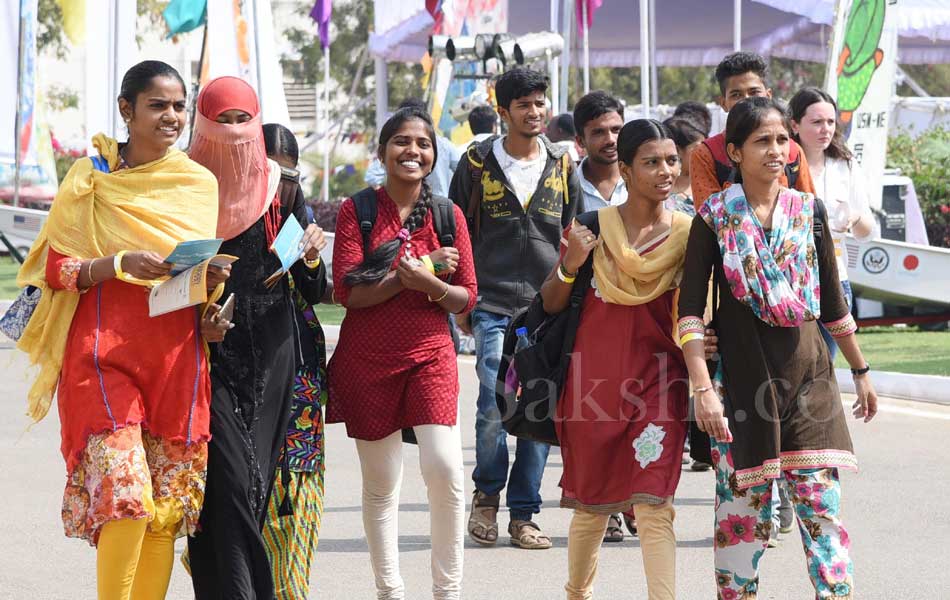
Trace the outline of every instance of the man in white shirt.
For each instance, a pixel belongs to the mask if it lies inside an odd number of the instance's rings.
[[[467,119],[471,130],[474,136],[471,142],[476,144],[496,134],[497,132],[497,115],[494,109],[488,105],[480,105],[472,109],[469,114]]]
[[[589,211],[621,204],[627,201],[627,190],[619,172],[617,142],[619,133],[624,124],[624,107],[616,98],[599,89],[584,96],[575,105],[573,119],[576,132],[576,143],[586,151],[586,157],[578,167],[580,181],[584,196],[585,209]]]

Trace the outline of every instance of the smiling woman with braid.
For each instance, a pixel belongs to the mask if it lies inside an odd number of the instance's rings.
[[[333,259],[335,298],[347,308],[338,343],[329,366],[330,397],[327,422],[345,422],[349,436],[356,439],[363,480],[363,520],[379,597],[400,600],[407,597],[398,566],[397,526],[398,492],[402,472],[401,429],[412,428],[418,440],[422,473],[428,490],[431,517],[433,597],[438,600],[456,600],[461,594],[463,539],[463,464],[457,419],[458,379],[456,357],[446,314],[472,310],[477,293],[469,236],[461,210],[452,204],[455,216],[454,247],[442,247],[433,222],[437,204],[424,180],[436,161],[435,131],[428,115],[415,107],[398,110],[381,129],[377,153],[388,174],[386,185],[374,193],[377,215],[365,251],[354,199],[345,200],[339,212]],[[420,598],[419,590],[409,595]]]

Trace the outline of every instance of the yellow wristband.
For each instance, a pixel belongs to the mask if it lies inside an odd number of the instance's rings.
[[[304,259],[304,263],[306,267],[310,269],[314,269],[318,268],[321,262],[321,257],[318,255],[315,259],[311,260]]]
[[[115,274],[116,279],[124,280],[126,278],[126,274],[122,269],[122,260],[127,251],[124,250],[117,253],[114,257],[113,262],[113,266]]]
[[[421,261],[429,271],[433,276],[436,272],[434,264],[429,255],[425,255],[420,258]]]
[[[704,338],[704,334],[696,332],[691,332],[684,335],[680,337],[680,347],[683,347],[688,341],[698,340],[702,341]]]
[[[557,272],[557,277],[563,282],[567,284],[573,284],[576,279],[576,274],[572,276],[567,276],[565,268],[564,270],[563,265],[559,265],[556,270]]]

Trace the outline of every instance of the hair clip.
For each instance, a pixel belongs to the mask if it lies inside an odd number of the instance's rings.
[[[411,234],[407,228],[403,228],[398,231],[397,238],[405,242],[409,240]]]

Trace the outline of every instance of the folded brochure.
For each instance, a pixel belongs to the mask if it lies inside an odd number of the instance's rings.
[[[225,266],[235,262],[239,258],[231,255],[218,254],[210,257],[161,283],[152,289],[149,296],[149,317],[154,317],[207,302],[207,271],[210,264],[217,266]]]
[[[172,264],[170,274],[174,276],[216,255],[223,241],[222,239],[206,239],[204,240],[197,240],[187,241],[179,243],[170,255],[164,261]]]
[[[298,220],[291,215],[283,225],[271,246],[270,250],[276,254],[281,264],[281,268],[269,276],[265,281],[266,287],[271,287],[285,273],[289,271],[292,265],[300,259],[302,255],[300,246],[305,233]]]

